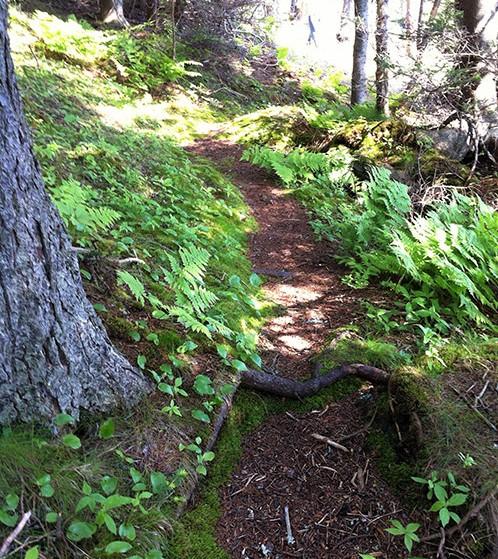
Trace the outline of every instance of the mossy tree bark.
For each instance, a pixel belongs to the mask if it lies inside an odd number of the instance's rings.
[[[132,367],[124,357],[114,349],[100,321],[84,293],[76,257],[62,222],[45,189],[39,167],[33,155],[30,134],[24,118],[7,35],[7,0],[0,0],[0,424],[21,421],[45,421],[62,411],[78,416],[79,410],[104,411],[117,405],[136,403],[150,387],[144,376]]]
[[[351,91],[351,105],[360,104],[366,102],[368,97],[367,86],[367,76],[366,67],[368,44],[369,31],[368,26],[368,0],[355,0],[355,38],[353,54],[353,65]]]

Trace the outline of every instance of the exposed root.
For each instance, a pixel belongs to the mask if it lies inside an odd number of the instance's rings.
[[[285,398],[302,399],[316,394],[321,390],[338,381],[349,376],[356,376],[376,384],[387,384],[390,377],[388,373],[375,367],[359,364],[352,364],[338,367],[323,375],[312,378],[305,381],[298,381],[267,373],[250,369],[242,372],[241,379],[241,384],[246,387]]]
[[[300,399],[315,395],[324,388],[348,376],[356,376],[376,384],[386,384],[391,376],[386,372],[377,368],[360,364],[352,364],[335,368],[327,374],[304,381],[298,381],[250,369],[242,372],[240,385],[277,396]],[[204,450],[206,452],[213,449],[232,406],[234,393],[225,398],[214,421],[212,432]],[[177,510],[177,517],[181,516],[194,497],[199,480],[198,475],[194,473],[192,481],[186,493],[184,502]],[[344,446],[335,444],[333,445],[348,451]],[[316,439],[320,436],[313,435]]]

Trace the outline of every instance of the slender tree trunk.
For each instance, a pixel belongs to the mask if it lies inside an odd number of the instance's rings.
[[[465,63],[471,74],[468,85],[463,89],[466,100],[472,107],[474,121],[478,136],[484,141],[491,140],[496,144],[498,137],[497,65],[498,8],[498,2],[494,0],[461,0],[458,5],[462,9],[464,27],[467,34],[467,49],[472,53],[466,58]]]
[[[353,0],[343,0],[343,5],[341,14],[339,30],[337,34],[337,40],[340,42],[347,40],[347,36],[345,33],[345,28],[348,22],[348,18],[350,17],[351,9]]]
[[[407,53],[410,57],[413,52],[413,32],[412,9],[412,5],[411,0],[406,0],[406,8],[404,24],[407,41]]]
[[[377,13],[376,36],[376,107],[379,112],[386,115],[389,115],[389,81],[388,68],[387,64],[389,55],[388,50],[388,10],[389,0],[377,0]]]
[[[423,32],[424,22],[423,20],[425,3],[424,0],[420,0],[417,27],[417,49],[421,48],[423,44],[423,39],[424,35]]]
[[[353,64],[351,94],[351,104],[360,104],[366,102],[368,97],[366,65],[369,33],[368,26],[368,0],[355,0],[355,38],[353,56]]]
[[[0,0],[0,424],[18,421],[44,421],[63,411],[78,416],[79,410],[105,411],[119,404],[134,404],[147,391],[148,383],[140,372],[136,370],[115,350],[84,292],[75,255],[63,224],[44,187],[39,167],[33,155],[31,137],[24,119],[7,36],[7,1]]]
[[[116,25],[122,27],[129,25],[124,15],[123,6],[123,0],[100,0],[100,18],[102,22]]]
[[[441,0],[434,0],[429,17],[430,20],[434,19],[437,15],[440,7],[441,5]]]

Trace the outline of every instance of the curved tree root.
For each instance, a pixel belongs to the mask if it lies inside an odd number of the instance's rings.
[[[316,394],[321,390],[342,379],[351,376],[355,376],[376,384],[387,384],[390,376],[387,372],[377,368],[361,364],[352,364],[338,367],[323,375],[303,381],[298,381],[250,369],[241,372],[240,383],[235,387],[242,386],[277,396],[295,399],[302,399]],[[225,398],[214,420],[211,434],[204,448],[205,453],[213,449],[231,409],[235,392]],[[195,471],[185,492],[183,503],[176,510],[177,519],[192,502],[199,482],[199,475]]]
[[[301,399],[317,394],[319,391],[340,380],[349,376],[355,376],[376,384],[387,384],[390,376],[388,373],[378,368],[361,364],[352,364],[338,367],[323,375],[303,381],[298,381],[250,369],[242,372],[241,377],[241,384],[243,386],[274,395],[288,398]]]

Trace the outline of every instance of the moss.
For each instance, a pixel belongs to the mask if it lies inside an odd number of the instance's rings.
[[[417,492],[407,490],[407,488],[414,486],[411,477],[421,474],[416,464],[402,461],[394,445],[392,437],[383,431],[376,430],[371,432],[367,439],[369,447],[376,457],[375,462],[382,476],[391,487],[405,499],[409,501],[415,506],[420,504],[420,500]]]
[[[106,329],[111,337],[117,339],[129,339],[130,334],[137,329],[133,322],[126,319],[121,316],[114,316],[110,314],[106,313],[102,317],[104,321]]]
[[[173,535],[169,542],[167,555],[168,559],[226,559],[230,556],[218,546],[216,538],[216,526],[221,513],[221,506],[219,492],[222,486],[227,483],[242,454],[244,437],[261,425],[268,416],[290,410],[296,413],[304,413],[324,407],[327,403],[338,400],[358,389],[360,383],[352,378],[332,385],[318,394],[301,402],[285,400],[262,395],[248,390],[241,390],[237,393],[231,414],[223,430],[216,447],[216,459],[209,471],[209,475],[199,497],[199,504],[193,509],[184,514],[181,520],[173,526]]]
[[[376,338],[362,338],[361,336],[349,329],[341,329],[335,331],[327,343],[327,346],[319,358],[323,370],[341,365],[347,363],[361,363],[374,366],[388,370],[395,370],[408,361],[408,356],[399,350],[395,345]]]

